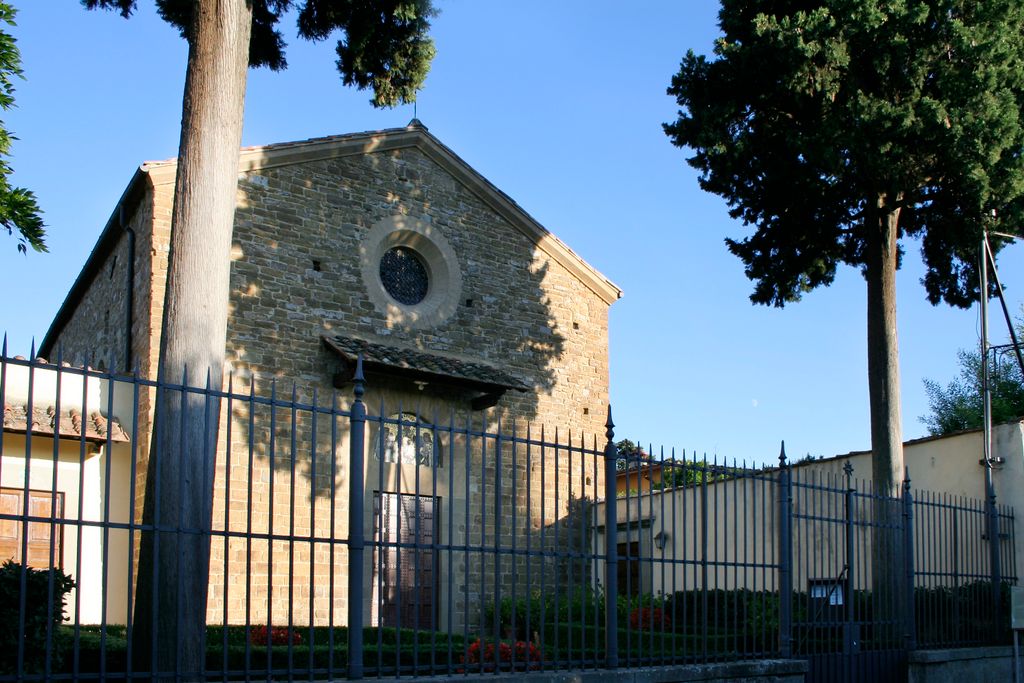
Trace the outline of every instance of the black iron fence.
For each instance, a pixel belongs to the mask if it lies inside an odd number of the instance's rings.
[[[0,680],[96,680],[162,677],[192,680],[321,679],[542,670],[577,670],[786,657],[808,658],[817,680],[857,680],[872,671],[898,670],[908,649],[992,643],[1007,638],[1006,586],[1016,581],[1013,511],[992,504],[912,491],[908,480],[899,496],[882,495],[847,471],[835,473],[821,465],[754,467],[616,447],[611,419],[600,437],[523,426],[495,412],[437,415],[383,401],[366,407],[361,373],[347,395],[305,394],[230,380],[224,390],[203,389],[2,356],[0,360],[0,397],[5,417],[0,439],[0,556],[12,560],[0,568]],[[186,428],[153,418],[158,390],[220,437],[197,452],[179,453],[174,440],[151,437]],[[197,490],[205,512],[196,524],[180,501]],[[195,470],[164,468],[169,457],[200,463]],[[198,570],[205,590],[185,590]]]

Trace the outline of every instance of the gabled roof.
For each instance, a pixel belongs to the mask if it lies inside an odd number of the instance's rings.
[[[414,147],[448,172],[492,209],[534,242],[539,248],[573,273],[609,305],[622,296],[621,290],[586,262],[533,218],[512,199],[492,184],[428,131],[422,123],[414,118],[407,127],[310,139],[301,141],[243,148],[240,155],[239,172],[247,172],[300,163]],[[177,159],[145,163],[140,169],[149,175],[154,185],[171,184],[175,181]]]
[[[492,184],[434,136],[415,118],[407,127],[317,138],[300,141],[242,148],[238,172],[247,172],[310,161],[316,161],[414,147],[448,172],[472,193],[532,241],[538,248],[568,270],[609,305],[621,297],[622,291],[539,223],[507,195]],[[111,250],[115,247],[124,230],[123,221],[127,209],[142,196],[146,183],[156,186],[175,183],[177,159],[144,163],[136,172],[119,201],[84,266],[46,334],[40,347],[40,353],[47,354]]]

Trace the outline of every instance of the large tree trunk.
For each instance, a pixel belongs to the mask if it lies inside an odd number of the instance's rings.
[[[189,385],[221,389],[228,308],[230,257],[252,14],[246,0],[195,0],[186,78],[158,377],[164,382],[180,383],[185,376]],[[220,402],[204,395],[159,388],[157,393],[155,423],[147,475],[143,522],[157,525],[157,532],[143,533],[139,564],[133,641],[136,668],[161,673],[176,672],[183,680],[202,680],[209,562],[214,466]]]
[[[882,194],[877,200],[877,219],[873,225],[868,225],[866,245],[867,315],[867,342],[872,454],[872,476],[876,498],[872,504],[873,524],[871,528],[872,578],[875,618],[888,622],[889,627],[879,637],[897,638],[899,632],[899,609],[900,583],[904,578],[901,510],[897,496],[903,476],[903,462],[896,307],[896,275],[898,263],[898,231],[899,209],[891,210],[885,207],[887,198]]]
[[[900,391],[896,306],[896,276],[898,261],[898,233],[899,209],[889,211],[884,208],[885,196],[878,198],[878,217],[876,226],[869,226],[866,244],[867,316],[867,340],[872,462],[872,478],[877,491],[897,495],[903,476]]]

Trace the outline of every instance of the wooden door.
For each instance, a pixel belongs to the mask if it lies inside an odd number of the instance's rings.
[[[393,493],[376,493],[374,499],[374,532],[375,550],[373,555],[374,595],[374,623],[383,626],[431,630],[435,628],[436,555],[432,547],[436,537],[435,500],[431,496]]]
[[[21,519],[0,518],[0,561],[10,559],[21,561],[23,538],[27,525],[27,565],[36,568],[48,568],[50,563],[51,534],[53,538],[54,563],[59,569],[62,565],[62,525],[56,524],[52,525],[48,522],[30,522],[26,525],[24,521],[24,489],[1,488],[0,493],[0,514],[7,516],[14,516]],[[37,518],[49,518],[54,504],[57,504],[53,517],[59,521],[63,515],[63,493],[46,491],[30,491],[28,492],[29,516]]]

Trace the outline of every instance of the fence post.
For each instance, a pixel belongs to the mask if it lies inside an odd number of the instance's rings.
[[[905,583],[904,627],[905,631],[905,649],[913,652],[917,647],[915,600],[913,523],[913,501],[910,484],[909,470],[907,467],[903,484],[904,549]]]
[[[987,530],[989,538],[990,571],[992,587],[992,613],[994,617],[992,624],[994,636],[999,636],[1002,617],[1001,585],[1002,581],[1001,574],[999,524],[999,518],[995,492],[991,477],[992,462],[986,462],[985,466],[988,471],[987,500]]]
[[[365,392],[362,356],[358,355],[356,363],[353,392],[354,398],[350,413],[349,517],[348,620],[348,679],[363,679],[363,640],[364,562],[365,541],[364,526],[364,444],[366,409],[362,399]]]
[[[779,496],[778,500],[779,584],[780,589],[779,622],[779,640],[780,656],[784,658],[792,657],[792,509],[791,471],[786,459],[783,440],[779,458]]]
[[[606,541],[605,558],[605,620],[606,636],[605,640],[606,654],[605,664],[608,669],[618,668],[618,650],[617,631],[618,627],[617,610],[618,583],[617,528],[617,511],[616,464],[618,452],[614,442],[614,426],[610,404],[606,421],[605,474],[605,537]]]
[[[859,636],[855,627],[854,602],[854,588],[856,584],[854,555],[855,551],[855,509],[856,503],[855,490],[852,479],[854,468],[848,460],[844,465],[843,470],[846,488],[844,505],[845,549],[846,564],[845,568],[846,582],[842,588],[844,609],[844,632],[843,645],[848,667],[852,667],[851,659],[858,646]]]

